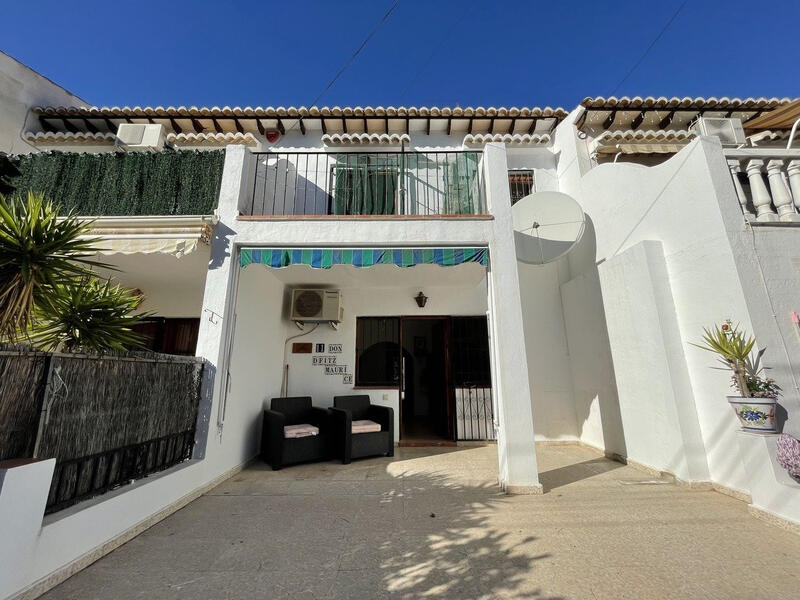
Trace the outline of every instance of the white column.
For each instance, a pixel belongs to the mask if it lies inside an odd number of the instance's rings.
[[[507,493],[541,494],[535,451],[534,426],[519,283],[513,233],[507,162],[505,146],[499,143],[490,143],[485,147],[484,162],[488,209],[493,216],[493,233],[489,244],[490,262],[488,278],[493,386],[497,399],[499,428],[498,439],[499,480]]]
[[[793,160],[788,163],[787,173],[790,187],[794,202],[795,207],[800,211],[800,160]]]
[[[741,171],[741,166],[739,160],[731,159],[727,161],[740,205],[743,213],[746,219],[749,220],[755,216],[749,209],[747,205],[748,201],[745,193],[740,181],[739,180],[738,175]]]
[[[251,155],[244,145],[227,146],[217,211],[219,221],[212,234],[211,253],[205,285],[196,355],[205,358],[207,362],[205,385],[212,390],[206,420],[200,424],[208,428],[207,436],[199,435],[197,439],[207,439],[207,447],[195,449],[195,458],[213,454],[212,449],[221,442],[225,394],[223,389],[227,384],[227,348],[233,324],[233,312],[235,307],[236,255],[234,248],[236,222],[240,200],[246,192],[250,183],[247,179]],[[213,388],[210,382],[213,376]]]
[[[746,170],[750,183],[752,202],[756,210],[758,221],[777,221],[778,218],[771,206],[772,199],[763,178],[762,172],[764,165],[764,160],[753,159],[749,161],[747,165]]]
[[[770,160],[767,165],[768,180],[773,202],[777,210],[780,221],[799,221],[800,217],[795,210],[790,192],[786,185],[782,172],[783,160]]]

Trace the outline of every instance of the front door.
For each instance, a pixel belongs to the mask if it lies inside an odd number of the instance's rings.
[[[404,317],[401,322],[402,367],[401,386],[401,439],[408,441],[446,441],[454,440],[452,412],[448,379],[449,367],[448,354],[449,320],[444,317],[421,318],[415,317]]]

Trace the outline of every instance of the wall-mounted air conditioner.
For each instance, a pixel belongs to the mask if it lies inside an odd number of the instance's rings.
[[[119,125],[116,138],[115,145],[126,150],[137,151],[157,151],[163,149],[166,136],[164,126],[160,124],[140,124],[124,123]]]
[[[700,136],[715,136],[719,138],[723,146],[731,146],[744,144],[746,139],[741,119],[737,118],[728,118],[700,117],[690,128]]]
[[[331,322],[338,323],[343,320],[343,307],[341,301],[341,295],[339,290],[317,289],[294,289],[292,293],[291,312],[291,320],[302,322]]]

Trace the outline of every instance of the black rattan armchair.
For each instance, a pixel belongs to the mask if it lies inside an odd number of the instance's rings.
[[[273,471],[292,464],[329,459],[332,439],[329,410],[313,406],[311,397],[305,397],[284,397],[271,399],[270,409],[263,410],[262,446],[261,451],[262,459],[273,467]],[[294,438],[286,438],[284,434],[284,426],[300,424],[310,424],[319,428],[319,435]]]
[[[350,396],[335,396],[334,401],[334,407],[330,409],[331,418],[334,429],[334,455],[340,458],[344,464],[350,463],[351,459],[379,455],[394,456],[394,420],[392,408],[371,404],[369,395],[352,395]],[[370,420],[380,424],[381,431],[365,433],[352,433],[352,421]]]

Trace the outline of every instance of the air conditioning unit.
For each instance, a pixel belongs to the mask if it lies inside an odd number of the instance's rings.
[[[744,144],[746,139],[741,119],[737,118],[723,118],[701,117],[691,126],[691,129],[701,136],[715,136],[719,138],[723,146],[734,146]]]
[[[119,125],[116,137],[115,145],[126,150],[137,151],[157,151],[163,149],[166,136],[164,126],[160,124],[137,124],[125,123]]]
[[[343,307],[341,301],[341,295],[339,290],[316,289],[296,289],[292,291],[291,320],[303,322],[331,322],[338,323],[343,320]]]

